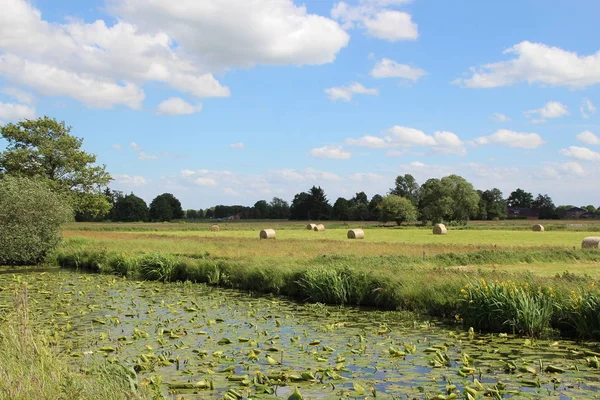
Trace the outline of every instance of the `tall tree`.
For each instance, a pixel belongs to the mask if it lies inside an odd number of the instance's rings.
[[[413,203],[409,199],[395,195],[389,195],[384,197],[383,198],[380,206],[380,220],[385,223],[391,220],[395,221],[400,226],[402,222],[415,221],[417,218],[417,210]]]
[[[332,210],[332,219],[342,221],[347,221],[349,217],[349,201],[342,197],[339,197],[334,204]]]
[[[503,198],[502,192],[498,188],[493,188],[493,189],[485,191],[481,193],[480,207],[482,203],[485,207],[486,215],[486,219],[490,220],[501,219],[505,219],[507,216],[507,206],[506,202]]]
[[[180,219],[184,217],[184,213],[180,201],[171,194],[169,193],[164,193],[154,198],[150,205],[149,214],[151,220],[156,221],[170,221],[173,219]]]
[[[363,204],[368,206],[369,203],[368,198],[368,197],[364,191],[362,192],[356,193],[356,194],[351,200],[351,201],[354,205],[358,205]]]
[[[370,215],[368,219],[376,221],[379,220],[380,211],[379,206],[381,204],[383,197],[379,194],[375,194],[372,198],[368,205]]]
[[[255,214],[254,212],[254,218],[259,219],[264,218],[262,219],[269,218],[269,204],[264,200],[258,200],[254,205]]]
[[[114,208],[115,221],[131,222],[146,221],[148,220],[149,210],[145,201],[132,193],[116,200]]]
[[[396,195],[402,197],[407,198],[415,205],[417,205],[419,201],[419,185],[411,174],[399,175],[395,180],[395,187],[390,190],[389,194]]]
[[[445,221],[452,222],[466,223],[469,219],[469,216],[477,213],[479,198],[478,192],[474,190],[472,185],[463,178],[456,175],[451,175],[440,179],[430,179],[421,186],[420,195],[421,195],[420,202],[421,212],[424,218],[434,223]]]
[[[106,215],[109,211],[111,206],[102,190],[112,179],[105,166],[94,165],[97,157],[82,150],[83,139],[70,135],[71,127],[54,119],[45,116],[34,120],[26,120],[15,123],[10,123],[0,127],[0,134],[8,143],[5,151],[0,154],[0,173],[9,175],[36,178],[46,181],[53,190],[63,195],[67,195],[73,208],[76,213],[88,214],[94,217]]]
[[[185,215],[186,219],[194,220],[198,219],[198,213],[197,211],[193,209],[190,209],[185,211]]]
[[[548,219],[555,218],[555,210],[556,208],[551,198],[546,194],[539,194],[532,203],[532,209],[536,211],[541,219]]]
[[[280,219],[286,219],[290,217],[290,207],[288,202],[278,197],[274,197],[269,204],[271,212],[271,218]]]
[[[331,208],[323,189],[320,187],[313,186],[308,192],[303,192],[295,195],[295,196],[290,209],[290,218],[298,220],[325,219],[329,217]]]
[[[531,208],[533,200],[533,195],[530,193],[523,190],[523,189],[518,188],[511,193],[507,200],[507,206],[510,208]]]

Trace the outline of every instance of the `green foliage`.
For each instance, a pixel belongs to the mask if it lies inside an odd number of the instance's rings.
[[[594,283],[586,288],[571,291],[570,295],[565,299],[564,304],[560,309],[562,318],[560,322],[564,323],[573,328],[573,329],[580,338],[592,338],[596,339],[600,338],[600,295],[597,290],[594,290]]]
[[[493,187],[493,189],[480,192],[479,212],[478,213],[479,219],[495,220],[507,218],[507,206],[502,193],[499,189]]]
[[[403,222],[415,221],[417,218],[417,210],[413,203],[409,199],[395,195],[388,195],[383,198],[379,207],[380,211],[379,219],[383,222],[391,220],[395,221],[399,226]]]
[[[47,182],[22,177],[4,176],[0,178],[0,265],[21,265],[36,264],[44,260],[48,253],[52,251],[60,241],[59,231],[60,225],[72,219],[72,211],[65,199],[51,190]]]
[[[450,222],[465,223],[469,220],[469,216],[477,213],[479,201],[479,196],[471,184],[461,177],[456,175],[451,175],[440,179],[430,179],[423,184],[420,191],[421,196],[420,203],[420,209],[424,218],[434,223],[438,223],[443,221]]]
[[[158,196],[151,202],[149,210],[149,218],[153,221],[163,222],[164,221],[170,221],[174,219],[180,219],[184,217],[184,213],[180,201],[171,194],[169,193],[165,193]]]
[[[71,365],[68,359],[50,346],[47,338],[35,330],[29,319],[27,289],[24,287],[14,295],[15,307],[0,324],[0,398],[15,400],[44,399],[96,399],[117,400],[150,398],[149,393],[139,388],[136,381],[136,372],[118,364],[101,363],[89,365],[77,372]]]
[[[123,197],[119,197],[114,204],[113,215],[114,221],[130,222],[147,221],[149,216],[149,210],[145,201],[139,197],[135,196],[133,193]]]
[[[323,189],[320,187],[313,186],[309,191],[296,194],[290,208],[290,218],[298,220],[309,220],[313,219],[317,220],[322,219],[328,219],[330,214],[331,207],[328,201]]]
[[[406,198],[409,199],[416,207],[419,203],[420,191],[419,185],[411,174],[406,174],[403,176],[398,176],[395,180],[395,187],[390,190],[390,194]]]
[[[110,204],[102,193],[101,188],[107,185],[112,179],[104,166],[94,166],[96,156],[81,150],[83,140],[70,135],[71,128],[64,123],[45,116],[34,120],[26,120],[15,123],[10,123],[0,127],[0,134],[8,143],[5,151],[0,154],[0,172],[10,175],[41,179],[47,181],[53,190],[64,195],[68,194],[75,212],[89,214],[95,217],[107,214],[110,209]]]
[[[531,205],[532,209],[536,211],[541,219],[552,219],[555,215],[555,206],[551,198],[547,194],[541,195],[543,194],[539,194],[533,201]]]
[[[166,282],[171,281],[178,262],[175,257],[158,253],[152,253],[143,257],[138,261],[138,265],[140,276],[142,279]]]
[[[527,281],[518,283],[513,280],[489,282],[482,278],[481,280],[467,285],[461,290],[462,294],[460,314],[466,325],[492,332],[510,332],[539,337],[547,335],[550,330],[550,324],[554,310],[554,294],[551,287],[536,287]]]
[[[339,197],[334,204],[332,210],[332,216],[333,220],[346,221],[349,219],[349,203],[344,197]]]
[[[522,189],[518,188],[510,194],[507,200],[507,206],[510,208],[531,208],[533,201],[533,196],[530,192],[526,192]]]

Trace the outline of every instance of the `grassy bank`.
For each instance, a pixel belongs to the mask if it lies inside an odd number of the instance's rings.
[[[203,255],[193,257],[154,253],[131,255],[116,252],[76,250],[62,249],[56,256],[57,263],[64,267],[122,275],[137,279],[165,281],[189,281],[256,292],[283,295],[304,301],[338,304],[371,306],[386,309],[397,309],[415,311],[442,318],[464,319],[465,327],[472,326],[479,330],[520,333],[532,336],[546,336],[555,334],[583,337],[600,337],[600,319],[592,316],[600,314],[600,299],[595,280],[588,276],[565,274],[549,277],[538,276],[530,273],[515,273],[446,267],[424,268],[420,266],[403,265],[401,260],[395,258],[363,259],[323,257],[313,259],[311,264],[259,265]],[[462,255],[439,255],[439,261],[449,265],[460,265],[469,257],[475,262],[486,257],[510,257],[505,253],[493,255],[482,252]],[[599,253],[578,251],[577,255],[566,252],[553,256],[598,258]]]
[[[59,349],[52,347],[44,336],[34,330],[29,320],[26,285],[14,295],[14,308],[6,314],[0,314],[0,371],[0,399],[20,400],[39,399],[104,399],[109,400],[142,399],[151,398],[150,393],[138,387],[135,372],[119,365],[105,363],[76,367],[70,364],[66,355],[59,353]]]

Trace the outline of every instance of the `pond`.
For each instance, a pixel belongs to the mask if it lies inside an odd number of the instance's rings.
[[[375,311],[310,304],[305,305],[274,297],[255,297],[243,292],[187,283],[171,284],[132,281],[111,276],[87,274],[68,271],[46,272],[35,271],[25,274],[0,274],[0,318],[4,318],[11,305],[14,288],[27,282],[31,320],[39,331],[45,331],[77,364],[84,365],[97,359],[120,363],[138,371],[138,379],[160,379],[164,394],[169,398],[197,399],[286,398],[298,387],[305,399],[373,398],[438,399],[489,397],[563,399],[596,398],[600,392],[598,344],[567,341],[537,341],[505,335],[482,335],[456,327],[409,319],[403,313]]]

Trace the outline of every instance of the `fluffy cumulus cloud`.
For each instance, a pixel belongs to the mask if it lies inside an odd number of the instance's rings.
[[[348,159],[352,157],[352,153],[344,149],[340,146],[322,146],[324,147],[314,148],[308,153],[314,158],[329,159]]]
[[[514,85],[520,82],[526,82],[530,84],[537,84],[557,86],[564,86],[576,89],[584,88],[595,84],[600,83],[600,51],[590,55],[581,55],[557,47],[553,47],[540,43],[534,43],[527,41],[523,41],[504,51],[505,54],[515,56],[510,60],[486,64],[478,68],[472,68],[470,77],[457,79],[454,83],[473,88],[489,88]]]
[[[28,104],[30,105],[35,103],[35,97],[30,93],[17,88],[9,87],[1,89],[1,93],[13,98],[19,102],[19,103]]]
[[[404,1],[366,1],[362,0],[358,5],[350,5],[342,1],[337,3],[331,11],[331,16],[342,23],[344,28],[348,29],[359,28],[366,30],[367,34],[372,37],[386,40],[392,42],[403,40],[414,40],[418,38],[418,25],[412,21],[412,16],[405,12],[391,8],[408,2]]]
[[[492,117],[489,118],[492,120],[498,122],[505,122],[510,121],[510,117],[509,119],[505,114],[498,113],[494,113]]]
[[[68,96],[90,107],[106,108],[122,105],[135,109],[141,108],[145,95],[143,87],[146,82],[155,82],[196,97],[228,97],[231,91],[214,77],[234,67],[251,67],[257,64],[280,65],[324,64],[333,61],[338,51],[348,43],[349,35],[333,20],[309,13],[305,7],[295,5],[292,0],[251,1],[219,0],[165,2],[140,0],[109,0],[106,9],[117,22],[111,25],[102,20],[87,22],[69,19],[63,24],[46,21],[39,10],[26,0],[5,0],[0,18],[0,74],[8,83],[30,88],[36,93],[47,96]]]
[[[118,174],[113,176],[116,183],[122,186],[134,186],[136,187],[145,185],[149,183],[149,180],[148,180],[142,176],[132,176],[125,174]]]
[[[433,152],[466,155],[466,150],[463,142],[455,133],[446,131],[436,131],[433,135],[429,135],[422,131],[417,129],[397,125],[383,132],[381,136],[375,136],[367,135],[356,139],[352,138],[346,139],[345,144],[358,147],[377,148],[416,147],[429,147]],[[390,153],[389,156],[396,156],[402,154]]]
[[[193,105],[180,98],[176,97],[173,97],[168,99],[161,102],[158,106],[156,112],[159,115],[180,115],[193,114],[202,111],[202,105],[200,104]]]
[[[237,142],[229,145],[230,148],[237,149],[243,149],[245,148],[245,144],[242,142]]]
[[[159,159],[159,155],[146,154],[148,153],[144,152],[143,147],[134,142],[130,142],[130,147],[136,154],[137,152],[137,158],[140,160],[155,160]]]
[[[415,82],[417,81],[427,73],[424,70],[404,64],[400,64],[393,60],[386,58],[379,60],[369,74],[376,78],[399,78]]]
[[[597,109],[593,103],[587,98],[583,98],[580,107],[580,112],[583,118],[587,119],[588,118],[597,111]]]
[[[537,123],[541,123],[546,122],[545,118],[557,118],[569,115],[568,107],[558,102],[554,101],[549,101],[542,107],[538,109],[534,109],[523,112],[525,116],[532,119],[531,122]],[[538,119],[532,118],[538,116]]]
[[[586,130],[577,135],[576,138],[580,141],[585,143],[589,145],[600,145],[600,137],[599,137],[592,132]]]
[[[493,144],[500,145],[512,148],[535,149],[541,146],[544,142],[540,135],[536,133],[526,133],[510,131],[510,130],[501,129],[497,131],[492,135],[479,137],[474,140],[471,144],[478,145],[482,145]]]
[[[559,150],[561,154],[568,157],[583,161],[600,161],[600,153],[596,152],[585,147],[574,146],[570,146],[569,148]]]
[[[12,103],[8,103],[0,102],[0,124],[7,122],[15,121],[25,119],[31,119],[35,117],[35,109],[28,105],[24,104]]]
[[[347,86],[335,87],[325,89],[324,92],[329,96],[330,100],[335,101],[339,100],[346,101],[350,101],[355,94],[368,95],[377,96],[379,93],[378,89],[372,88],[365,88],[361,83],[355,82]]]

